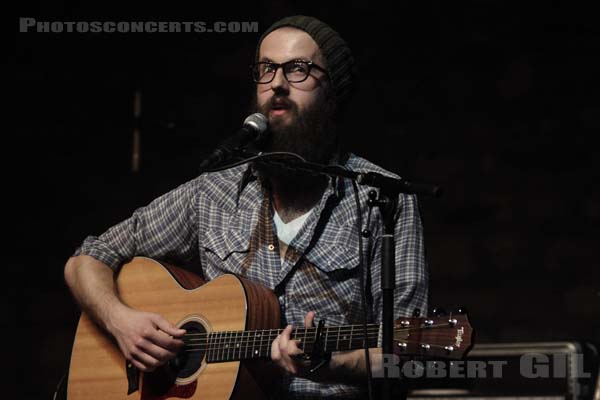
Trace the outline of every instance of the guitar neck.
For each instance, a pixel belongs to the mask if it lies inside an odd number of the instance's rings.
[[[278,328],[271,330],[241,331],[230,331],[214,332],[196,339],[192,336],[186,340],[189,351],[194,351],[193,346],[206,351],[206,359],[208,363],[235,361],[248,359],[269,358],[273,341],[283,330]],[[321,336],[322,345],[325,352],[359,349],[364,347],[365,339],[364,325],[347,325],[349,326],[326,327],[322,329]],[[297,345],[307,353],[312,352],[317,338],[317,328],[295,328],[292,333],[292,339],[299,341]],[[377,347],[380,333],[379,324],[368,324],[366,340],[369,347]]]

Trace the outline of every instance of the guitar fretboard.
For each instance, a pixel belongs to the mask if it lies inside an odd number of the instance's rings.
[[[269,358],[273,340],[281,333],[283,329],[275,329],[271,330],[243,331],[224,331],[198,335],[186,338],[186,351],[202,351],[206,353],[206,359],[209,363],[233,361],[248,359]],[[351,325],[349,326],[327,327],[322,330],[321,337],[324,352],[329,352],[358,349],[363,348],[365,343],[364,325]],[[317,332],[317,328],[297,328],[292,333],[292,339],[297,340],[300,348],[309,354],[313,349]],[[367,343],[369,347],[377,347],[379,335],[379,325],[369,324],[367,328]]]

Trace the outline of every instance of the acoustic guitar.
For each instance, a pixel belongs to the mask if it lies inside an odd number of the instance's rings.
[[[79,321],[71,357],[67,392],[69,400],[124,399],[156,400],[163,399],[219,400],[265,398],[265,385],[272,384],[270,353],[271,343],[281,331],[280,309],[275,294],[265,287],[234,275],[224,275],[205,283],[194,273],[147,258],[137,257],[122,267],[117,279],[117,290],[122,301],[132,308],[160,314],[178,327],[186,329],[183,348],[171,362],[151,373],[141,373],[124,358],[114,340],[83,312]],[[396,354],[459,359],[471,348],[472,329],[465,314],[451,315],[443,317],[421,318],[403,318],[397,321],[394,330],[394,346]],[[319,342],[326,352],[331,352],[364,348],[365,339],[371,348],[377,347],[381,340],[380,325],[368,324],[366,339],[363,325],[327,326],[321,329]],[[299,345],[307,354],[313,350],[318,328],[295,328],[293,338],[299,341]]]

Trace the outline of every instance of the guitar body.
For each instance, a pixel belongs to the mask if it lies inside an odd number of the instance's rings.
[[[137,375],[135,369],[127,368],[126,361],[113,339],[101,329],[86,315],[82,313],[73,346],[68,383],[68,400],[117,399],[129,399],[152,400],[175,398],[199,400],[220,400],[240,398],[264,398],[261,379],[267,376],[264,362],[257,360],[207,363],[200,358],[185,366],[183,375],[174,375],[168,371],[168,367],[161,368],[154,373]],[[117,288],[123,302],[134,309],[160,314],[176,326],[182,326],[192,332],[237,331],[278,328],[280,324],[280,313],[277,299],[271,291],[251,282],[232,275],[225,275],[206,283],[192,273],[145,258],[139,257],[124,265],[117,278]]]

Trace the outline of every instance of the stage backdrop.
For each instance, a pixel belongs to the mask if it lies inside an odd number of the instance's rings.
[[[433,305],[468,308],[480,342],[583,340],[600,339],[600,276],[597,259],[600,204],[597,136],[600,131],[598,27],[594,12],[571,4],[532,6],[495,1],[455,3],[436,1],[390,9],[350,1],[328,9],[291,0],[236,8],[198,5],[196,9],[160,11],[121,4],[116,8],[56,1],[22,11],[21,17],[33,17],[41,21],[257,21],[260,33],[281,16],[300,13],[315,15],[335,27],[354,49],[361,78],[341,133],[353,151],[408,179],[441,185],[445,193],[441,199],[421,199]],[[245,119],[252,90],[249,71],[259,33],[21,33],[15,18],[16,53],[13,58],[18,86],[13,103],[18,104],[17,125],[7,129],[5,197],[9,198],[4,229],[14,241],[8,249],[6,300],[2,302],[3,330],[19,334],[18,344],[6,350],[15,363],[2,363],[2,375],[18,387],[20,398],[48,398],[67,367],[78,312],[63,283],[62,266],[87,234],[99,234],[155,197],[196,176],[200,160],[226,136],[236,130]],[[131,172],[132,132],[137,125],[141,133],[140,171]],[[142,95],[141,119],[135,123],[133,103],[136,91]],[[31,370],[38,372],[32,385]]]

